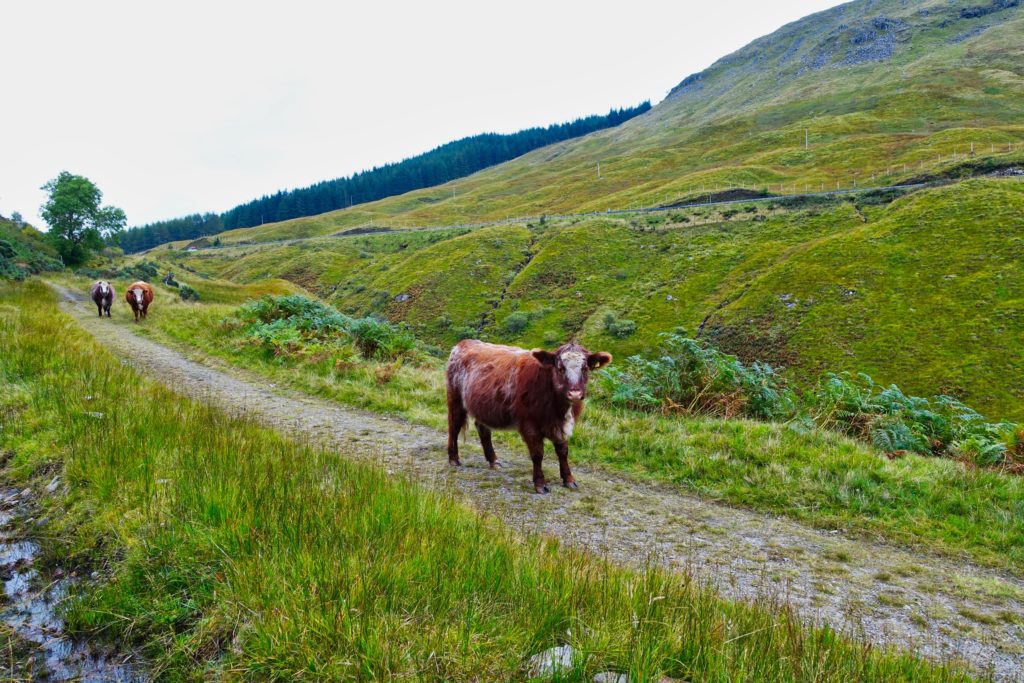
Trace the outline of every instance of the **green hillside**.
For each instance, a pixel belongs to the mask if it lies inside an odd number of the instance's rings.
[[[1024,417],[1020,268],[1023,185],[1013,177],[987,177],[919,190],[907,196],[878,195],[711,206],[652,214],[564,220],[539,219],[491,227],[361,234],[357,228],[445,226],[504,218],[668,204],[738,186],[786,195],[824,188],[878,186],[925,178],[971,176],[1024,166],[1019,104],[1024,93],[1024,9],[1010,0],[979,5],[961,2],[854,2],[805,18],[753,43],[682,83],[652,111],[617,128],[543,149],[448,185],[310,218],[221,234],[225,248],[188,252],[162,247],[148,255],[208,275],[249,283],[270,276],[289,279],[353,314],[378,314],[413,324],[418,335],[442,346],[469,335],[529,345],[551,345],[572,335],[621,355],[653,350],[661,333],[680,326],[750,360],[770,360],[798,377],[813,378],[823,370],[863,370],[915,393],[951,392],[995,417]]]

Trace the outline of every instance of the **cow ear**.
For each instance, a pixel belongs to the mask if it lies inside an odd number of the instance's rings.
[[[590,353],[587,360],[589,369],[595,370],[602,368],[608,365],[612,362],[612,355],[606,352]]]
[[[533,357],[539,361],[543,365],[555,365],[557,358],[557,354],[541,349],[533,349],[532,352]]]

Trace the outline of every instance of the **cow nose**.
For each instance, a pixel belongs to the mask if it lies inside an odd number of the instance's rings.
[[[569,391],[568,394],[568,398],[572,401],[580,401],[583,397],[583,391]]]

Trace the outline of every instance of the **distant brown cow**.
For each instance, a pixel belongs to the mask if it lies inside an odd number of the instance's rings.
[[[154,292],[152,286],[143,281],[136,281],[130,285],[126,292],[125,299],[132,309],[136,322],[147,317],[148,309],[154,298]]]
[[[111,315],[111,309],[115,294],[114,288],[107,281],[96,281],[91,288],[91,298],[97,306],[99,317],[103,317],[104,313],[109,318]]]
[[[453,348],[446,369],[447,398],[449,423],[448,454],[451,465],[460,465],[457,440],[470,415],[474,418],[486,459],[493,468],[497,463],[490,430],[516,430],[526,443],[532,460],[534,489],[539,493],[549,493],[542,467],[545,439],[552,441],[559,459],[560,473],[564,487],[578,489],[568,464],[568,440],[582,411],[589,371],[607,366],[613,358],[609,353],[592,353],[578,344],[568,343],[553,352],[540,349],[529,350],[465,339]]]

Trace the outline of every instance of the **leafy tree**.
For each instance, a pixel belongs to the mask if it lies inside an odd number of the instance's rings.
[[[84,262],[92,252],[103,247],[105,240],[116,240],[126,223],[125,212],[119,208],[111,206],[101,206],[102,193],[94,183],[87,178],[63,171],[54,179],[48,182],[41,188],[50,195],[41,208],[41,215],[50,228],[48,237],[67,265],[75,265]]]

